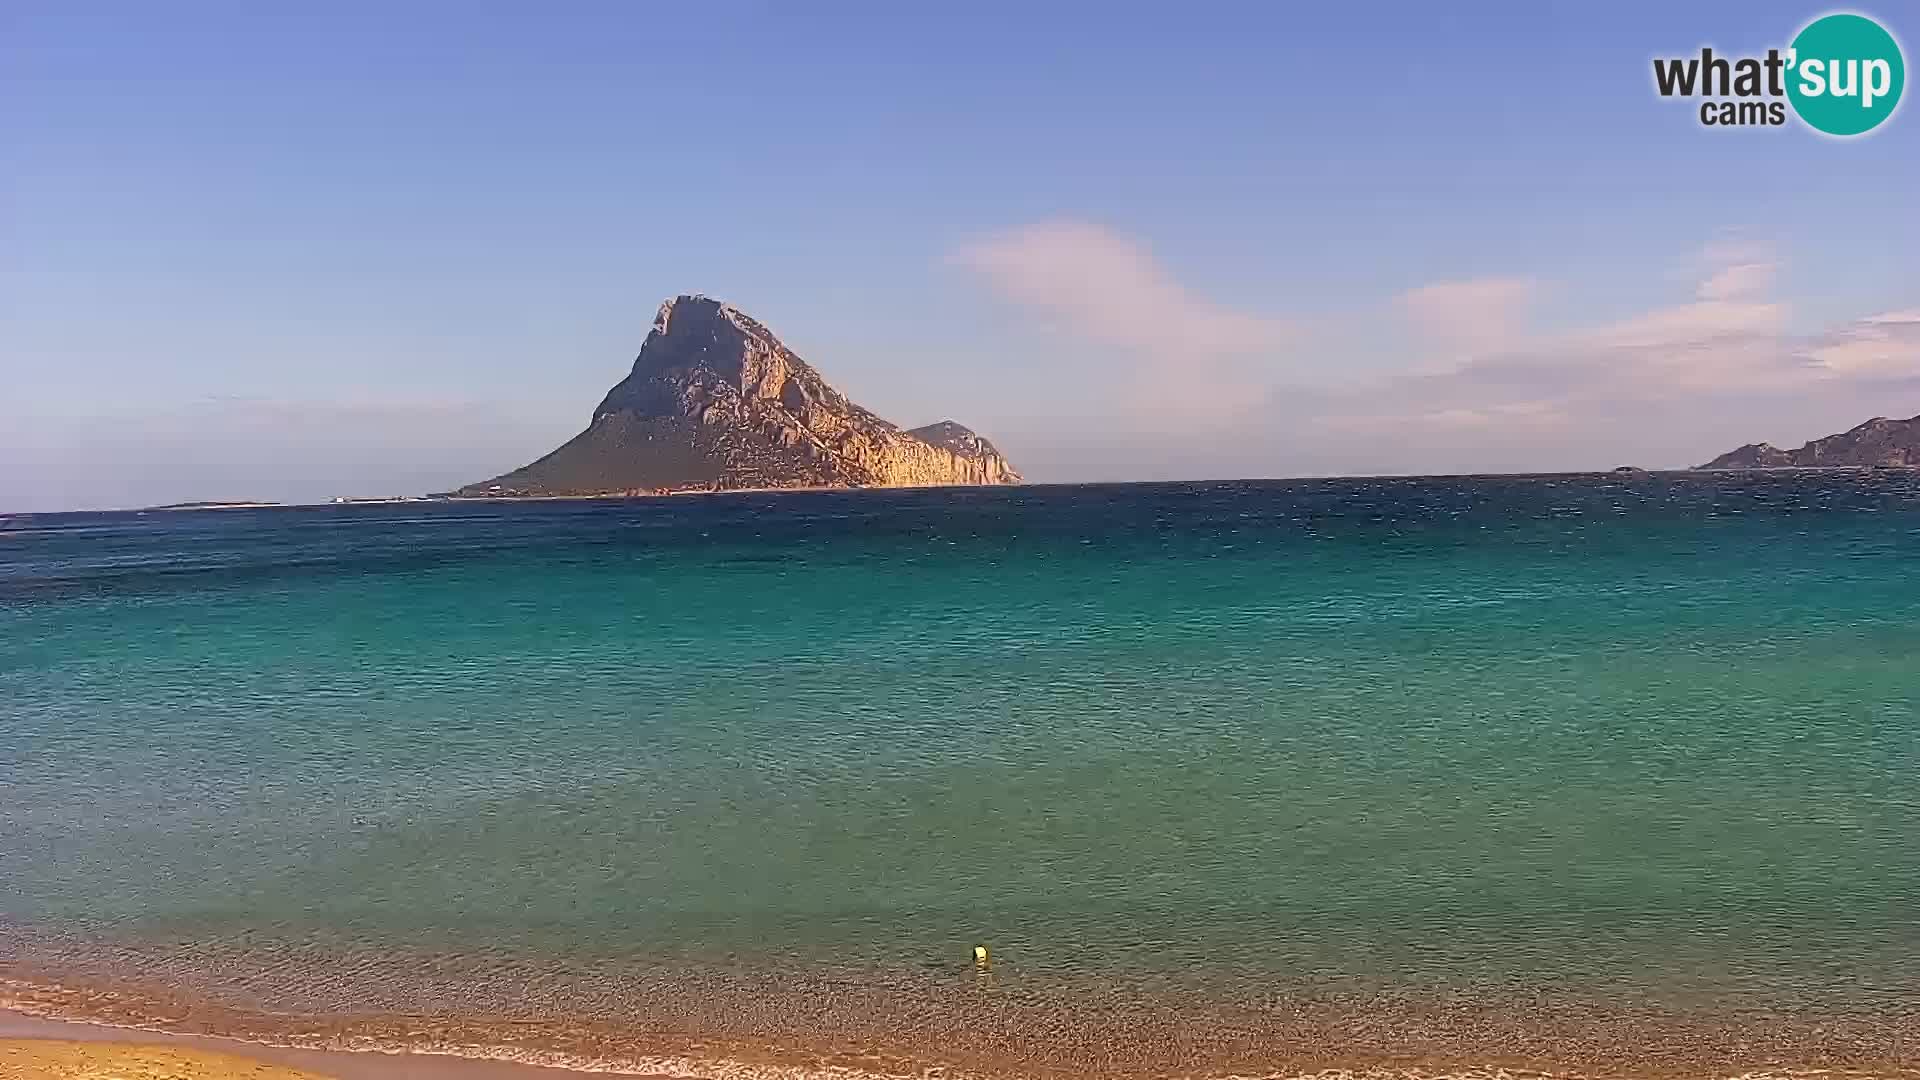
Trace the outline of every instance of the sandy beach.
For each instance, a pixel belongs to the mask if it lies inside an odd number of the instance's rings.
[[[8,1009],[0,1009],[0,1045],[19,1046],[24,1039],[93,1046],[73,1068],[96,1062],[109,1071],[52,1071],[66,1061],[40,1044],[12,1076],[159,1077],[232,1077],[235,1056],[249,1068],[271,1067],[340,1080],[556,1080],[585,1073],[715,1080],[903,1080],[907,1078],[1065,1080],[1100,1077],[1170,1080],[1594,1080],[1920,1080],[1920,1068],[1902,1049],[1905,1020],[1769,1015],[1730,1025],[1705,1017],[1666,1016],[1596,1003],[1568,1010],[1541,1001],[1532,1015],[1506,1008],[1439,1011],[1408,1002],[1317,1014],[1302,1001],[1291,1005],[1296,1023],[1261,1025],[1215,1012],[1109,1011],[1085,999],[1036,1009],[1012,1002],[944,1017],[903,1011],[882,997],[863,996],[809,1013],[810,1042],[793,1025],[782,1038],[760,1029],[692,1038],[644,1015],[603,1023],[466,1021],[449,1016],[318,1013],[305,1016],[237,1010],[204,999],[164,998],[131,991],[77,992],[13,983]],[[694,996],[717,995],[712,1022],[731,1029],[749,1023],[750,1001],[711,985]],[[639,989],[623,996],[663,1018],[694,999]],[[765,987],[762,1010],[794,1019],[799,1003]],[[188,1072],[151,1072],[155,1050],[226,1055],[213,1060],[161,1058],[158,1064]],[[816,985],[809,994],[831,999],[832,988]],[[871,1025],[860,1029],[854,1013],[870,1015]],[[947,1034],[929,1041],[930,1022]],[[73,1011],[90,1002],[99,1016]]]
[[[253,1059],[193,1049],[47,1040],[11,1040],[0,1042],[0,1080],[158,1080],[320,1080],[320,1074],[276,1066]]]
[[[316,1050],[274,1046],[224,1038],[130,1029],[49,1019],[0,1010],[0,1080],[556,1080],[581,1074],[564,1070],[460,1058]]]

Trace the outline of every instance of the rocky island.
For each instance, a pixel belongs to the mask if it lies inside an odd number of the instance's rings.
[[[1794,450],[1784,450],[1763,442],[1740,447],[1697,467],[1703,470],[1726,470],[1824,467],[1920,467],[1920,415],[1906,420],[1893,420],[1882,417],[1871,419],[1846,432],[1811,441]]]
[[[607,393],[582,433],[528,466],[454,492],[461,497],[601,495],[782,488],[834,488],[1017,484],[1022,478],[989,441],[952,420],[905,430],[849,400],[756,320],[731,305],[700,295],[683,295],[664,302],[629,374]]]

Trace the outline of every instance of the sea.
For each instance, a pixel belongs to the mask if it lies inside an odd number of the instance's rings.
[[[1807,472],[1406,478],[794,493],[23,515],[0,518],[0,1008],[291,1045],[443,1053],[684,1078],[1920,1076],[1920,471]]]

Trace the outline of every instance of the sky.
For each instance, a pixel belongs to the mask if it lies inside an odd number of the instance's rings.
[[[951,416],[993,438],[1030,480],[1043,482],[1684,467],[1749,441],[1796,445],[1874,417],[1920,414],[1920,126],[1911,103],[1869,137],[1834,141],[1799,125],[1715,131],[1652,88],[1651,57],[1765,52],[1828,8],[1763,2],[1391,4],[821,3],[112,3],[0,1],[0,511],[119,507],[195,499],[312,500],[439,491],[519,466],[572,436],[629,366],[662,299],[691,291],[728,299],[766,324],[851,398],[908,427]],[[1920,39],[1920,4],[1860,7],[1909,43]]]

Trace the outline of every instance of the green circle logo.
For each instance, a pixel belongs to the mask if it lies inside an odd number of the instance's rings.
[[[1898,105],[1904,86],[1904,62],[1900,47],[1891,34],[1874,20],[1852,13],[1825,15],[1803,28],[1790,44],[1787,94],[1796,113],[1806,124],[1828,135],[1847,137],[1869,132],[1887,119]]]

